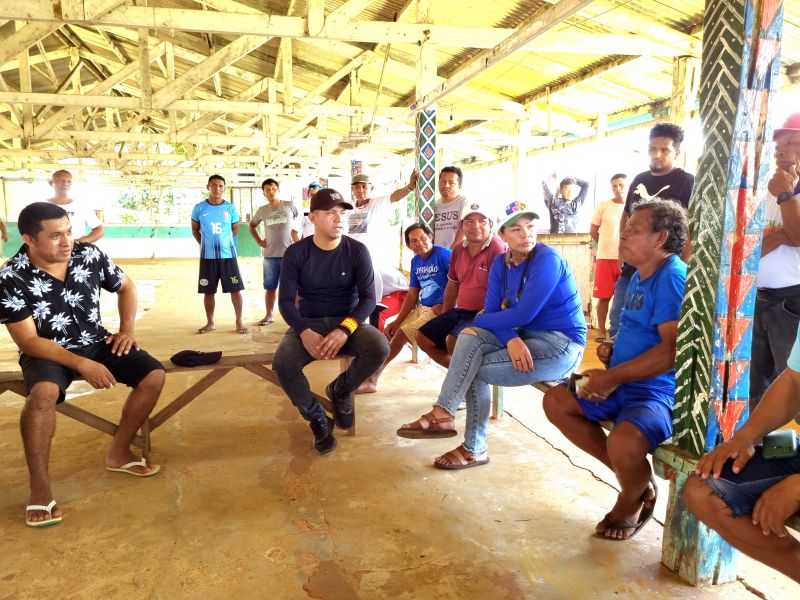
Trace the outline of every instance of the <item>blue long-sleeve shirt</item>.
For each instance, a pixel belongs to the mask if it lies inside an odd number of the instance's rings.
[[[587,330],[575,279],[565,259],[553,249],[537,242],[523,283],[521,296],[517,298],[525,269],[525,262],[516,266],[506,263],[506,254],[498,256],[492,262],[484,308],[484,312],[475,317],[473,325],[489,330],[504,344],[515,337],[524,337],[525,331],[560,331],[577,343],[585,344]],[[505,298],[508,307],[501,311],[501,304]]]

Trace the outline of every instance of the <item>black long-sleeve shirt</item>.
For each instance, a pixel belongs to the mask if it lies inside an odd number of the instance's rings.
[[[363,323],[375,308],[374,275],[370,255],[365,245],[351,238],[343,236],[337,248],[329,251],[319,248],[313,241],[313,237],[304,238],[287,249],[282,258],[279,292],[279,310],[285,321],[299,334],[307,328],[305,318],[334,317],[352,317]],[[299,304],[295,306],[295,299],[299,294]]]

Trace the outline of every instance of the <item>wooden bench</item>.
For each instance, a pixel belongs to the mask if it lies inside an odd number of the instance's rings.
[[[160,359],[168,374],[174,373],[208,371],[205,375],[145,421],[139,433],[134,438],[132,444],[141,449],[144,456],[148,458],[151,450],[151,433],[171,418],[179,411],[212,386],[233,369],[242,368],[280,387],[277,376],[267,365],[272,363],[274,353],[270,353],[235,355],[224,355],[219,362],[213,364],[190,367],[177,366],[167,358]],[[112,436],[116,433],[118,425],[87,410],[66,402],[58,404],[56,410],[62,414]],[[0,393],[9,390],[25,397],[25,386],[20,369],[15,371],[0,372]],[[327,397],[311,392],[315,398],[329,413],[333,407]],[[340,357],[340,370],[346,369],[349,363],[350,357]],[[355,435],[355,423],[352,429],[343,432],[347,435]]]
[[[671,482],[670,489],[670,495],[677,489],[682,490],[684,485],[677,485],[679,478],[683,480],[694,473],[698,460],[682,449],[669,443],[665,443],[656,448],[653,454],[653,466],[655,474],[663,479]],[[688,548],[682,541],[673,538],[673,529],[669,526],[673,519],[681,519],[682,511],[669,510],[675,506],[682,506],[685,512],[685,505],[682,500],[678,502],[669,502],[665,522],[662,549],[663,563],[668,564],[676,564],[682,557],[678,554],[688,552],[690,556],[696,549]],[[733,565],[734,573],[719,573],[719,581],[736,579],[735,569],[736,561],[732,560],[721,564]],[[787,521],[786,526],[800,532],[800,513],[797,513]],[[561,382],[538,382],[531,385],[543,393]],[[600,423],[609,432],[615,424],[611,421]],[[502,390],[500,390],[500,409],[502,412]],[[697,556],[698,561],[706,558]]]

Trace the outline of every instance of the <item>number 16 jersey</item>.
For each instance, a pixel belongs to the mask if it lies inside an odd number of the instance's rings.
[[[201,258],[212,259],[237,258],[237,251],[232,226],[240,221],[236,207],[228,201],[215,205],[205,200],[194,206],[192,211],[191,220],[200,223],[201,245]]]

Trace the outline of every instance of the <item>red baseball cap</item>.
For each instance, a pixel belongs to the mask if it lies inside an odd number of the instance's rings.
[[[776,140],[778,135],[782,133],[789,132],[800,132],[800,112],[794,113],[788,117],[782,128],[774,129],[773,140]]]

